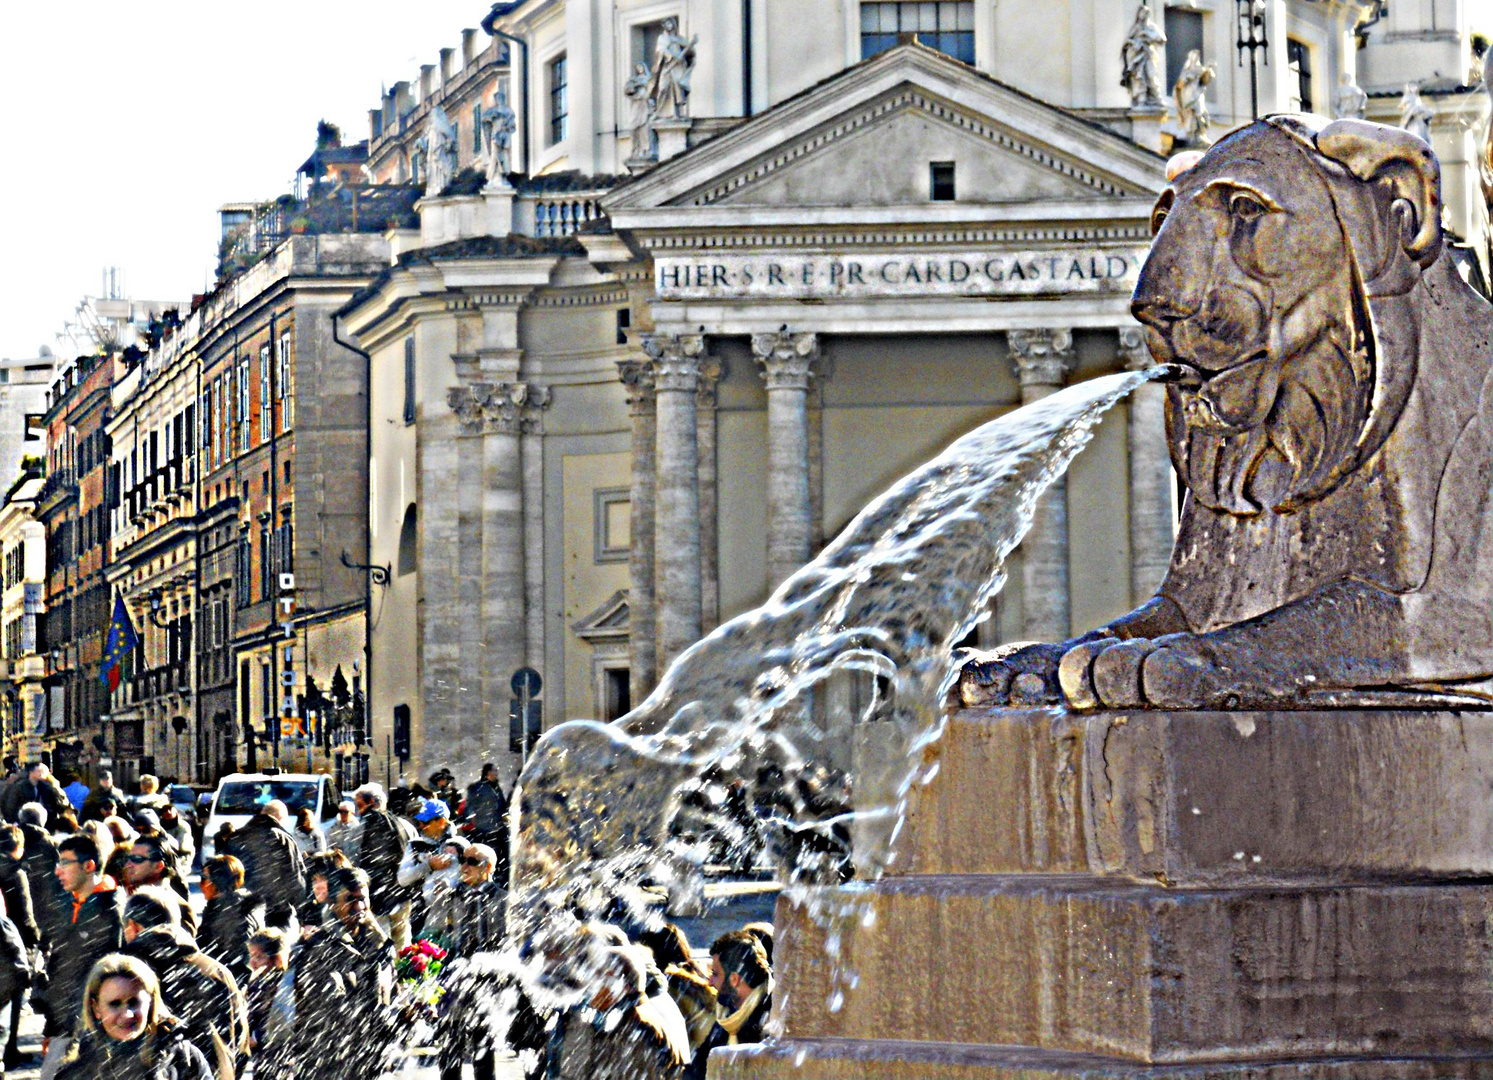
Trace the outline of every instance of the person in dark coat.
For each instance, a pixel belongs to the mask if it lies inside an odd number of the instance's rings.
[[[369,782],[354,792],[354,801],[362,823],[362,833],[359,846],[358,865],[369,875],[371,909],[376,918],[385,920],[396,947],[402,948],[409,943],[410,900],[407,891],[398,885],[397,876],[407,845],[415,836],[413,826],[384,809],[386,800],[382,786]]]
[[[394,947],[370,913],[368,875],[360,869],[339,868],[332,873],[328,889],[336,921],[307,940],[297,961],[294,978],[296,1021],[296,1057],[298,1062],[316,1061],[318,1080],[372,1080],[382,1073],[382,1055],[374,1050],[391,1044],[394,1024],[390,1011],[394,978]]]
[[[704,1080],[709,1052],[718,1046],[761,1042],[770,1012],[773,983],[771,965],[760,940],[751,931],[737,930],[720,936],[711,944],[712,969],[709,983],[717,994],[717,1021],[704,1045],[699,1048],[685,1075],[692,1080]]]
[[[264,925],[264,902],[244,887],[244,867],[234,855],[222,855],[208,860],[204,865],[201,877],[201,891],[206,901],[202,914],[197,940],[202,951],[228,968],[242,987],[247,985],[249,973],[247,946],[249,938]]]
[[[291,943],[283,931],[275,928],[265,928],[255,932],[248,941],[251,973],[246,993],[248,997],[252,1054],[255,1080],[295,1080],[294,1048],[293,977],[289,973]]]
[[[226,967],[202,953],[190,935],[179,925],[180,905],[173,892],[160,886],[146,886],[130,897],[125,906],[124,954],[145,961],[160,980],[162,997],[168,1009],[182,1021],[187,1038],[223,1072],[235,1074],[239,1059],[248,1053],[248,1026],[247,1003],[237,983]]]
[[[500,988],[497,979],[476,975],[467,961],[476,954],[500,949],[505,935],[506,892],[492,878],[497,856],[486,844],[472,844],[461,857],[460,882],[449,899],[452,917],[447,946],[448,955],[442,981],[447,990],[446,1009],[438,1033],[440,1080],[460,1080],[462,1062],[472,1061],[476,1080],[491,1080],[495,1075],[495,1049],[488,1026],[481,1021],[481,1001],[495,997]]]
[[[100,961],[88,974],[82,1004],[80,1034],[63,1055],[56,1080],[215,1080],[207,1060],[186,1037],[182,1026],[164,1005],[158,980],[148,966],[135,958],[114,954]]]
[[[71,1032],[80,1018],[84,988],[93,965],[105,956],[118,951],[122,943],[125,893],[112,878],[102,872],[98,844],[90,837],[82,834],[66,838],[59,846],[56,875],[70,902],[67,916],[54,933],[48,967],[48,981],[44,993],[45,1035],[52,1037]]]
[[[468,790],[466,797],[465,814],[473,827],[472,841],[488,845],[498,854],[498,864],[493,877],[506,889],[509,876],[508,860],[509,844],[508,818],[509,798],[501,789],[496,763],[488,762],[483,765],[480,780]]]
[[[71,806],[69,800],[45,764],[38,762],[28,766],[24,774],[6,787],[0,803],[0,812],[7,822],[17,822],[20,807],[28,803],[37,803],[45,809],[49,818],[54,818],[62,808]]]
[[[308,895],[298,913],[303,936],[312,929],[331,924],[336,919],[331,910],[329,890],[329,882],[333,871],[339,868],[351,868],[353,864],[344,852],[334,849],[309,856],[306,861],[306,872]]]
[[[21,861],[24,848],[24,835],[17,825],[0,825],[0,897],[3,901],[3,909],[15,926],[27,963],[28,972],[39,969],[42,963],[42,935],[36,920],[30,893],[30,886]],[[9,1020],[8,1035],[4,1041],[3,1064],[4,1068],[14,1068],[20,1063],[21,1057],[17,1042],[20,1023],[30,981],[29,976],[25,984],[8,996],[0,996],[0,1011],[8,1011]]]
[[[665,992],[649,993],[651,954],[644,946],[620,945],[605,948],[604,970],[588,1006],[570,1011],[562,1018],[558,1048],[550,1069],[561,1080],[679,1080],[690,1058],[686,1023],[672,999]]]
[[[219,854],[232,854],[241,861],[245,872],[245,887],[265,900],[267,925],[286,927],[293,923],[295,908],[303,901],[305,894],[304,859],[299,847],[284,825],[288,813],[283,801],[271,800],[254,818],[229,836],[218,850]]]
[[[57,926],[67,920],[71,903],[55,874],[58,856],[55,844],[46,830],[45,812],[40,806],[29,805],[22,808],[18,825],[23,837],[22,869],[28,881],[35,917],[45,946],[50,940]]]
[[[124,802],[123,793],[114,787],[112,773],[105,771],[100,773],[97,784],[85,799],[83,805],[78,814],[80,822],[92,820],[101,820],[117,812]]]

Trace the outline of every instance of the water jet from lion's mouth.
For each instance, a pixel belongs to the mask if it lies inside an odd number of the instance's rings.
[[[967,434],[870,503],[819,556],[784,582],[765,604],[722,625],[678,658],[646,701],[614,724],[568,723],[547,732],[516,786],[510,941],[545,944],[527,948],[528,964],[515,963],[540,1001],[559,1009],[577,1003],[576,933],[586,922],[603,919],[641,924],[659,920],[645,883],[674,885],[708,857],[740,858],[771,837],[779,878],[790,890],[853,877],[871,881],[897,861],[896,842],[912,790],[925,777],[924,750],[943,734],[944,702],[958,671],[952,649],[985,617],[1004,580],[1005,560],[1029,528],[1038,496],[1068,467],[1106,411],[1145,381],[1183,378],[1181,364],[1091,379],[1011,412]],[[854,779],[827,759],[835,738],[847,739],[854,725],[872,723],[879,753],[860,757]],[[772,808],[766,819],[731,814],[710,795],[737,777],[747,783],[748,806]],[[860,706],[826,704],[848,675],[869,691]],[[809,904],[828,924],[860,916],[843,902]],[[536,955],[567,953],[565,978],[552,982]],[[844,992],[846,971],[832,978],[831,993]]]

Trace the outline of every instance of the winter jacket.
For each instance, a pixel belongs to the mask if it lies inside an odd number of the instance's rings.
[[[370,880],[370,902],[374,915],[386,915],[401,904],[409,895],[398,885],[397,874],[408,844],[414,837],[412,826],[384,810],[370,809],[361,814],[362,834],[359,845],[358,865],[368,873]]]
[[[20,808],[28,802],[37,802],[46,810],[48,824],[54,822],[61,809],[71,809],[71,804],[55,778],[49,777],[38,784],[33,784],[24,774],[6,786],[0,797],[0,812],[8,822],[15,822]]]
[[[247,1003],[236,981],[226,967],[202,953],[189,935],[178,927],[160,926],[144,930],[120,950],[146,963],[160,979],[162,998],[167,1008],[182,1021],[184,1033],[209,1061],[216,1061],[226,1050],[233,1062],[248,1051],[248,1026]]]
[[[382,1072],[379,1049],[389,1045],[394,1032],[390,1006],[394,977],[394,950],[390,939],[372,923],[360,927],[356,935],[340,924],[328,925],[308,940],[295,958],[296,1060],[318,1062],[317,1080],[371,1080]]]
[[[459,885],[451,897],[452,929],[448,942],[448,950],[453,956],[469,957],[479,952],[495,951],[501,948],[505,935],[507,892],[490,880],[477,886]]]
[[[245,869],[245,887],[263,898],[267,906],[299,905],[304,899],[306,888],[303,857],[299,847],[286,829],[267,815],[259,814],[230,836],[221,847],[221,854],[231,854],[240,859]]]
[[[51,838],[43,829],[23,824],[24,848],[21,862],[23,871],[28,881],[34,913],[42,936],[48,947],[59,926],[69,921],[71,916],[71,899],[55,876],[57,850]]]
[[[31,896],[30,883],[24,872],[22,862],[0,854],[0,896],[4,902],[4,912],[14,923],[26,948],[30,949],[38,947],[41,939],[41,932],[37,922]]]
[[[0,1007],[31,985],[32,973],[26,947],[14,921],[7,916],[0,915]]]
[[[166,1020],[159,1025],[154,1033],[128,1043],[118,1043],[99,1031],[85,1033],[65,1054],[56,1080],[215,1080],[207,1059],[188,1039],[175,1021]]]
[[[506,886],[509,876],[509,832],[508,828],[509,798],[495,781],[480,781],[468,790],[465,810],[466,816],[472,823],[476,833],[473,839],[493,847],[498,858],[493,877],[502,885]]]
[[[301,850],[304,856],[326,851],[328,847],[327,837],[320,827],[313,825],[309,831],[304,831],[297,826],[289,830],[291,835]]]
[[[216,895],[204,905],[197,942],[203,952],[225,966],[242,986],[249,978],[247,943],[250,936],[264,926],[264,905],[255,894],[246,889],[240,889],[232,893]]]
[[[665,1034],[656,1027],[640,1020],[636,1009],[627,1008],[618,1022],[608,1030],[614,1019],[585,1007],[565,1015],[559,1040],[558,1061],[555,1071],[560,1080],[678,1080],[683,1074],[683,1064]],[[672,1000],[663,997],[669,1008],[674,1008]]]
[[[53,1036],[70,1032],[80,1015],[82,995],[88,974],[94,963],[107,954],[118,951],[122,942],[123,915],[126,893],[106,875],[95,890],[80,902],[66,894],[68,906],[65,918],[54,935],[48,969],[48,983],[45,991],[46,1035]]]

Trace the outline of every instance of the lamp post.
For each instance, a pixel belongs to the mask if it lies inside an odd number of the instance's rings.
[[[1247,50],[1250,75],[1251,109],[1251,119],[1259,119],[1257,62],[1256,55],[1259,50],[1264,52],[1263,63],[1268,67],[1268,50],[1269,46],[1266,29],[1266,0],[1236,0],[1238,34],[1236,45],[1239,54],[1238,63],[1243,66]]]

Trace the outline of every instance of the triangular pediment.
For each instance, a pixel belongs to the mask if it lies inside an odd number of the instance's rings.
[[[594,644],[603,641],[626,637],[629,629],[629,617],[628,594],[626,590],[618,590],[586,616],[572,624],[572,629],[578,637]]]
[[[1164,159],[1123,137],[1019,91],[931,49],[914,43],[901,46],[861,63],[698,146],[611,193],[603,202],[620,228],[656,216],[648,211],[846,206],[856,208],[929,205],[929,163],[955,162],[958,202],[966,206],[1098,200],[1152,200],[1164,187]]]

